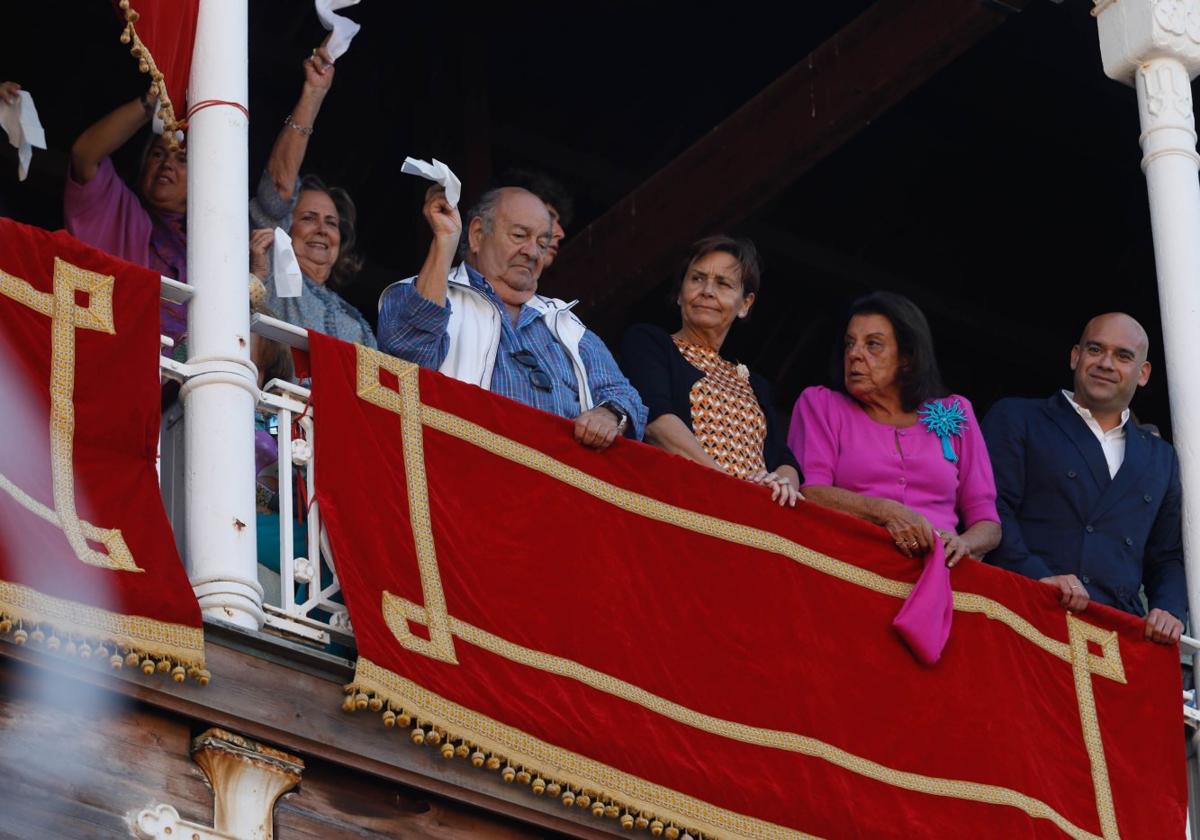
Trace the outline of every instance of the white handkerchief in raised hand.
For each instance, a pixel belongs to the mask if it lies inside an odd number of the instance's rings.
[[[431,163],[406,156],[401,168],[401,173],[416,175],[441,184],[445,189],[447,200],[452,207],[457,207],[461,194],[461,182],[448,166],[435,158]]]
[[[361,28],[360,24],[350,19],[333,13],[337,10],[358,4],[359,0],[315,0],[315,8],[323,27],[333,33],[325,47],[334,62],[347,51],[351,41]]]
[[[301,296],[303,286],[302,275],[293,248],[290,236],[280,227],[276,227],[274,231],[273,254],[273,272],[276,295],[281,298],[295,298]]]
[[[32,148],[46,149],[45,134],[31,96],[27,91],[22,90],[18,92],[18,101],[14,106],[0,101],[0,125],[8,136],[10,144],[18,150],[18,176],[21,181],[26,179],[32,155]]]

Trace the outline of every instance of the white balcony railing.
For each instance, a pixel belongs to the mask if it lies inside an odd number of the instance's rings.
[[[255,409],[277,443],[278,457],[274,468],[265,468],[262,478],[274,481],[278,512],[260,516],[260,524],[272,523],[271,516],[278,516],[278,529],[258,528],[259,558],[278,557],[278,571],[260,562],[258,578],[264,589],[265,629],[321,646],[354,644],[348,613],[335,572],[330,545],[315,498],[314,428],[309,389],[285,381],[271,380],[262,389]],[[182,557],[186,548],[184,505],[184,413],[179,402],[166,410],[161,428],[159,474],[164,503]],[[278,320],[255,315],[252,320],[253,333],[307,350],[307,332]],[[164,380],[186,381],[192,370],[185,364],[160,356],[160,370]],[[191,299],[191,287],[162,277],[162,298],[185,304]],[[297,545],[297,530],[305,539]],[[163,337],[164,346],[171,346],[170,340]]]
[[[259,413],[275,419],[276,439],[279,453],[276,474],[280,526],[278,530],[279,587],[264,586],[271,595],[277,595],[278,604],[268,598],[264,604],[267,627],[324,644],[332,642],[351,643],[351,634],[347,609],[341,599],[327,534],[321,523],[319,508],[315,498],[314,427],[307,389],[279,380],[272,380],[265,387],[258,405]],[[291,525],[299,519],[306,524],[304,545],[295,545],[295,531]],[[260,542],[271,537],[259,531]]]

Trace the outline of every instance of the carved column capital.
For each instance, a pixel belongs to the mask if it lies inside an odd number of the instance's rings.
[[[207,775],[214,792],[214,826],[216,830],[250,840],[272,840],[272,811],[277,798],[299,783],[305,765],[300,758],[215,727],[194,738],[192,745],[192,758]]]
[[[1189,79],[1200,75],[1200,0],[1094,0],[1093,14],[1097,20],[1104,71],[1111,79],[1133,86],[1138,69],[1156,59],[1172,59],[1182,65]]]

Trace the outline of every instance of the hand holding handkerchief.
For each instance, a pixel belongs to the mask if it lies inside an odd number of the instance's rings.
[[[26,179],[34,147],[41,149],[46,149],[45,134],[31,96],[27,91],[17,89],[15,104],[0,98],[0,125],[8,136],[10,144],[18,150],[18,178],[22,181]]]
[[[274,229],[273,252],[273,276],[276,295],[280,298],[296,298],[301,296],[303,285],[302,274],[295,255],[290,236],[280,226]]]
[[[403,174],[417,175],[442,185],[446,193],[446,199],[452,207],[457,208],[461,193],[461,182],[448,166],[435,158],[431,163],[406,156],[401,168]]]
[[[335,61],[347,51],[351,41],[360,30],[361,25],[354,21],[334,13],[337,10],[358,4],[359,0],[315,0],[315,9],[324,28],[332,33],[325,46],[331,58]]]

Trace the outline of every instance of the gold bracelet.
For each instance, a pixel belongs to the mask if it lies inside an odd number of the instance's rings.
[[[294,122],[292,118],[292,114],[289,113],[284,120],[284,125],[294,129],[303,136],[308,137],[312,135],[314,130],[313,126],[302,126]]]

